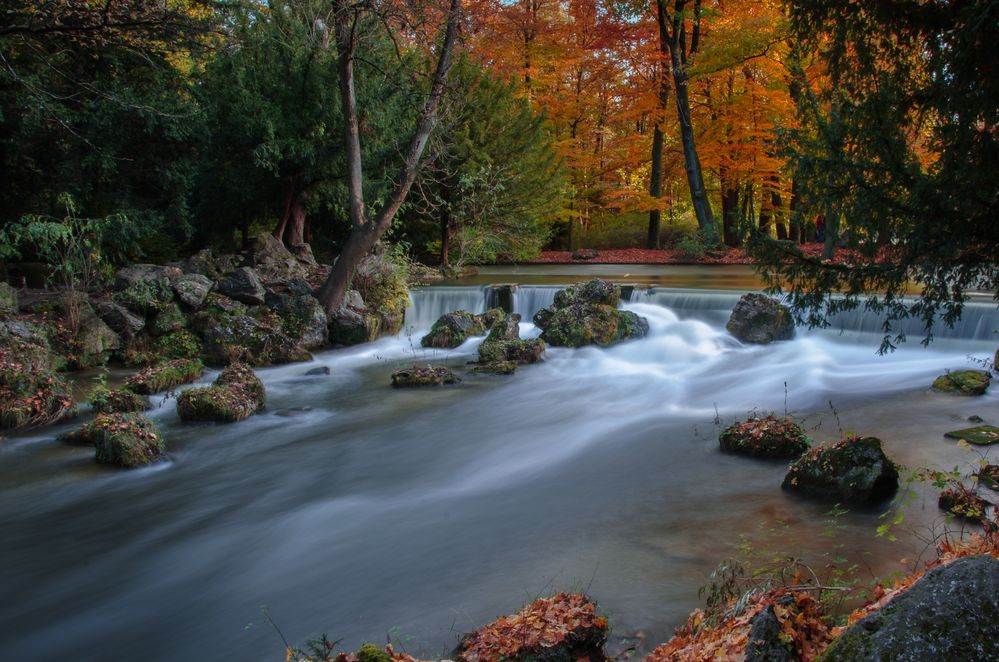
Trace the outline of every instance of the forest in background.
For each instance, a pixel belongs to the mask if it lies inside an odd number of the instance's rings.
[[[773,281],[803,278],[813,291],[883,289],[892,297],[914,276],[931,300],[958,303],[966,288],[994,289],[997,187],[991,172],[999,161],[996,76],[999,11],[995,2],[707,0],[479,0],[467,3],[283,1],[219,0],[16,0],[0,26],[1,223],[7,227],[35,214],[64,218],[66,193],[80,216],[120,219],[109,254],[160,261],[208,244],[233,248],[268,230],[291,245],[307,242],[327,260],[339,254],[352,225],[343,101],[339,88],[345,59],[352,65],[364,198],[376,208],[390,200],[411,155],[417,155],[414,176],[384,237],[426,262],[476,263],[532,259],[543,248],[679,247],[694,260],[720,248],[746,246]],[[406,153],[432,84],[446,24],[453,15],[456,36],[425,151]],[[821,240],[826,260],[841,246],[857,250],[868,263],[836,274],[788,244]],[[334,34],[349,12],[349,42]]]

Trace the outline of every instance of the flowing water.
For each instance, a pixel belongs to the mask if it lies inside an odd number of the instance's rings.
[[[819,440],[839,437],[841,429],[882,437],[889,453],[906,465],[950,468],[975,458],[941,435],[977,413],[995,424],[997,393],[971,399],[935,394],[926,388],[936,375],[990,357],[999,320],[994,305],[971,306],[967,322],[925,348],[912,341],[891,355],[877,357],[877,320],[860,314],[820,331],[800,330],[795,340],[764,347],[742,346],[723,327],[738,292],[638,288],[624,306],[649,319],[650,337],[604,350],[550,348],[543,364],[520,368],[514,376],[464,374],[459,386],[427,390],[392,390],[390,371],[408,363],[444,362],[460,370],[474,356],[478,338],[453,351],[421,350],[418,339],[438,315],[453,309],[484,310],[489,290],[481,285],[416,290],[406,332],[368,345],[320,353],[314,362],[259,370],[268,390],[267,412],[232,426],[183,425],[169,399],[152,412],[168,442],[170,462],[130,472],[96,466],[91,450],[61,446],[54,437],[68,426],[14,436],[0,444],[0,660],[278,660],[284,655],[281,634],[294,643],[325,632],[348,648],[389,639],[414,655],[440,656],[454,645],[459,634],[557,589],[587,589],[609,615],[616,638],[633,637],[643,651],[665,638],[699,602],[697,591],[713,568],[744,540],[754,549],[803,555],[821,568],[823,553],[838,545],[849,559],[880,575],[903,569],[898,560],[918,553],[916,538],[902,533],[896,544],[874,536],[881,508],[855,510],[841,517],[834,538],[827,538],[829,506],[786,495],[779,487],[786,465],[723,455],[717,451],[718,426],[755,411],[795,411]],[[529,317],[559,289],[550,285],[518,288],[513,305],[524,317],[522,336],[537,335]],[[940,520],[932,490],[921,488],[906,508],[906,524],[918,530]],[[315,365],[330,366],[331,376],[303,376]]]

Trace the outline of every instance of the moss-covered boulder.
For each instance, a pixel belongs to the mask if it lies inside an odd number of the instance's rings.
[[[110,389],[104,386],[98,386],[91,394],[89,400],[91,407],[95,413],[121,413],[140,412],[149,409],[150,403],[146,397],[126,389]]]
[[[180,270],[174,268],[139,264],[124,268],[116,274],[114,300],[128,309],[143,315],[151,315],[162,309],[173,300],[174,294],[170,280],[180,275]]]
[[[941,509],[960,518],[979,523],[985,519],[989,508],[992,504],[979,495],[963,486],[942,489],[938,499],[938,504]]]
[[[872,660],[883,662],[902,662],[922,660],[974,662],[991,662],[999,658],[999,560],[991,556],[979,555],[965,557],[930,570],[906,591],[894,598],[884,606],[853,624],[835,640],[820,658],[822,662],[854,662]]]
[[[124,380],[126,388],[141,395],[148,395],[171,389],[181,385],[193,382],[200,378],[205,370],[201,361],[197,359],[174,359],[146,368]]]
[[[932,385],[932,389],[941,392],[970,396],[983,395],[988,389],[990,382],[990,375],[987,371],[979,370],[962,370],[945,373],[935,380]]]
[[[275,312],[259,306],[246,314],[221,314],[215,317],[215,325],[205,331],[203,338],[203,357],[208,364],[222,366],[237,362],[241,362],[256,366],[288,363],[311,360],[311,354],[294,339],[283,332],[281,320]]]
[[[608,346],[623,340],[644,337],[648,332],[648,321],[630,311],[623,311],[616,308],[620,300],[620,288],[606,281],[595,279],[557,292],[552,306],[540,310],[533,318],[535,325],[542,329],[541,339],[546,343],[557,346],[576,347],[591,345]]]
[[[233,364],[224,369],[212,386],[205,388],[187,389],[177,396],[177,410],[181,419],[187,421],[208,421],[224,423],[240,421],[262,410],[266,400],[266,392],[263,384],[250,367],[244,364]]]
[[[452,370],[444,366],[428,366],[424,367],[414,366],[396,370],[391,374],[392,385],[396,387],[409,387],[436,386],[459,383],[461,380],[454,374]]]
[[[285,295],[278,298],[272,307],[279,317],[283,333],[295,341],[297,345],[307,350],[317,348],[328,344],[329,337],[328,318],[322,306],[316,298],[309,293]]]
[[[543,340],[538,338],[527,340],[501,340],[483,341],[479,347],[479,362],[486,365],[498,363],[511,362],[518,364],[532,364],[542,360],[546,347]]]
[[[598,614],[596,604],[583,595],[560,593],[552,597],[537,599],[516,614],[502,617],[474,632],[464,635],[453,653],[455,662],[575,662],[584,659],[594,662],[602,662],[607,659],[603,649],[606,642],[608,627],[607,619]]]
[[[76,445],[92,445],[95,449],[95,458],[99,463],[128,468],[142,466],[165,458],[165,451],[163,439],[152,422],[137,413],[100,413],[92,420],[79,428],[59,437],[63,442]]]
[[[76,411],[69,384],[53,371],[55,360],[40,334],[29,340],[8,330],[8,325],[0,328],[0,430],[9,430],[52,423],[75,415]],[[20,330],[20,324],[12,324],[15,330]]]
[[[121,338],[98,316],[92,312],[88,311],[80,317],[76,335],[71,342],[72,348],[71,368],[84,369],[102,365],[110,358],[111,354],[122,346]]]
[[[885,454],[878,438],[852,436],[840,441],[825,443],[813,448],[791,465],[782,483],[782,488],[813,497],[856,503],[876,502],[891,497],[898,488],[898,472],[896,466]]]
[[[741,297],[734,308],[725,328],[741,342],[752,344],[768,344],[775,341],[788,340],[794,337],[795,329],[793,316],[787,307],[775,299],[758,293],[749,293]]]
[[[157,338],[153,344],[154,350],[157,356],[170,359],[191,359],[198,358],[202,352],[202,344],[200,338],[187,329],[180,329]]]
[[[458,310],[441,316],[433,325],[429,333],[420,340],[423,347],[444,348],[454,348],[459,346],[472,336],[480,336],[486,333],[486,328],[481,316],[462,310]]]
[[[810,442],[803,428],[788,417],[779,418],[772,415],[761,417],[752,417],[744,421],[738,422],[725,429],[719,436],[720,448],[726,452],[767,458],[790,459],[796,458],[809,449]]]
[[[356,268],[351,284],[359,293],[365,305],[365,313],[376,318],[375,331],[376,337],[398,334],[402,327],[405,313],[409,303],[409,295],[407,283],[408,261],[403,257],[379,247],[373,254],[367,256]]]
[[[187,325],[187,319],[180,307],[177,303],[169,303],[153,316],[147,327],[148,332],[154,336],[161,336],[183,328]]]

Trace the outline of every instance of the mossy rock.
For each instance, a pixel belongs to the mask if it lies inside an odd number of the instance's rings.
[[[186,329],[179,329],[155,339],[155,350],[157,355],[171,359],[196,359],[202,354],[202,341],[193,333]]]
[[[500,360],[489,363],[478,364],[471,368],[472,372],[505,375],[513,374],[518,366],[517,362],[513,361]]]
[[[240,421],[262,410],[266,400],[266,392],[263,384],[250,367],[244,364],[234,364],[224,369],[212,386],[204,388],[186,389],[177,396],[177,412],[183,421],[209,421],[223,423]]]
[[[187,319],[177,303],[169,303],[153,317],[147,328],[148,332],[154,336],[162,336],[184,328],[187,324]]]
[[[237,362],[243,362],[253,365],[269,365],[311,360],[311,355],[292,338],[281,332],[281,321],[275,313],[264,308],[258,308],[247,315],[225,314],[218,317],[214,326],[206,331],[203,338],[203,357],[209,365],[226,365]]]
[[[972,396],[983,395],[988,389],[991,377],[987,371],[975,370],[961,370],[946,373],[935,380],[932,385],[932,389],[941,392]]]
[[[872,437],[849,437],[844,440],[822,444],[811,449],[791,465],[782,483],[782,488],[798,492],[811,497],[857,503],[877,502],[891,497],[898,488],[898,472],[896,466],[884,453],[879,439]]]
[[[647,320],[630,311],[620,311],[616,307],[620,300],[620,288],[606,281],[596,279],[567,288],[556,293],[554,304],[539,311],[533,318],[534,324],[542,329],[541,339],[554,346],[579,347],[589,345],[608,346],[624,340],[645,337],[649,329]]]
[[[23,330],[15,323],[13,332],[6,325],[0,331],[0,430],[10,430],[53,423],[76,415],[76,410],[71,391],[65,380],[53,372],[53,367],[57,362],[41,335],[29,340],[14,334]]]
[[[444,366],[432,366],[420,367],[415,366],[396,370],[391,375],[393,387],[407,387],[438,386],[446,384],[455,384],[461,381],[450,369]]]
[[[853,624],[834,641],[819,659],[823,662],[855,662],[873,660],[881,662],[901,662],[929,660],[971,662],[992,662],[999,659],[999,561],[989,555],[963,557],[951,563],[933,568],[907,590],[876,611]]]
[[[374,644],[369,643],[364,645],[359,649],[355,653],[358,662],[394,662],[393,659],[386,650]]]
[[[121,413],[140,412],[149,409],[150,403],[146,397],[126,389],[109,389],[101,385],[91,393],[89,400],[91,407],[95,413]]]
[[[153,423],[137,413],[102,413],[80,428],[60,437],[63,442],[78,445],[93,445],[95,449],[95,458],[99,463],[128,468],[142,466],[165,458],[165,449],[163,440]]]
[[[999,442],[999,427],[987,425],[982,425],[975,427],[947,432],[944,436],[949,438],[953,438],[966,441],[971,444],[987,446]]]
[[[519,340],[487,340],[480,344],[478,351],[480,363],[489,364],[512,362],[518,364],[530,364],[539,362],[542,358],[546,348],[544,341],[540,339]]]
[[[794,320],[789,308],[773,298],[757,293],[749,293],[741,297],[734,308],[725,328],[740,341],[751,344],[766,344],[793,338],[795,331]]]
[[[152,315],[164,309],[174,298],[174,293],[169,278],[161,274],[151,274],[146,278],[141,278],[125,283],[123,288],[116,292],[113,297],[116,302],[131,310],[147,316]]]
[[[985,519],[988,509],[992,504],[977,494],[967,489],[962,487],[944,489],[939,495],[938,504],[940,508],[960,518],[979,523]]]
[[[796,458],[809,449],[810,442],[803,428],[788,417],[778,418],[772,415],[761,417],[753,417],[747,420],[733,424],[724,430],[719,437],[720,448],[726,452],[767,458],[786,459]]]
[[[126,379],[125,384],[129,390],[142,395],[148,395],[167,390],[195,381],[201,377],[205,368],[199,359],[176,359],[161,363],[145,369]]]
[[[480,316],[463,310],[457,310],[441,316],[433,325],[429,333],[420,340],[423,347],[444,348],[451,349],[459,346],[472,336],[479,336],[486,333],[486,328]]]

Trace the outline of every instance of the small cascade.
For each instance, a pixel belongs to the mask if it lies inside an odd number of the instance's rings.
[[[410,305],[406,312],[405,326],[416,331],[427,331],[439,317],[449,312],[463,310],[473,313],[481,313],[485,311],[486,297],[486,287],[452,286],[432,286],[430,287],[415,288],[410,291]]]
[[[514,293],[513,298],[514,308],[513,312],[520,314],[523,321],[530,322],[539,310],[550,305],[554,302],[555,294],[566,287],[564,284],[557,286],[520,286]]]
[[[742,294],[738,292],[693,290],[666,288],[635,288],[631,293],[629,302],[652,304],[670,309],[681,319],[697,320],[713,325],[724,325]]]

